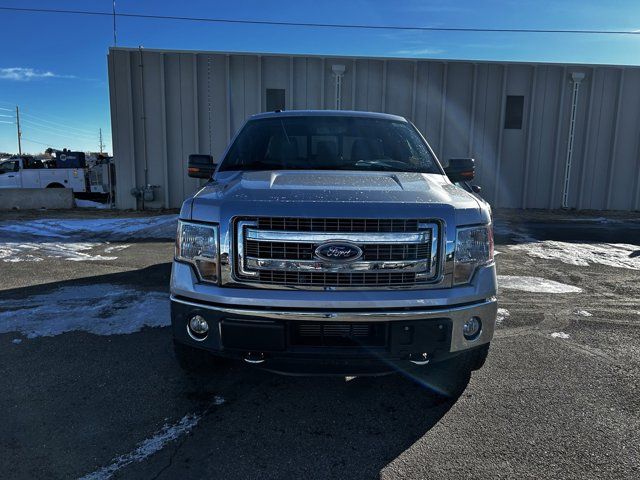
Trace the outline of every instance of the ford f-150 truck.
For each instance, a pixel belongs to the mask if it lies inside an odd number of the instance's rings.
[[[297,374],[373,375],[396,371],[429,373],[446,366],[451,375],[463,380],[483,365],[494,331],[497,308],[492,226],[489,205],[457,184],[474,178],[473,159],[451,159],[444,170],[428,143],[411,123],[399,116],[376,113],[336,111],[281,111],[252,115],[230,143],[217,166],[209,155],[190,155],[189,175],[210,180],[183,204],[180,214],[171,279],[171,311],[175,350],[180,364],[187,369],[199,369],[216,357],[233,357],[278,372]]]

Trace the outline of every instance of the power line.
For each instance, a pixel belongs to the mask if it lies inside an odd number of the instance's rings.
[[[55,126],[65,128],[63,129],[75,130],[82,133],[93,135],[93,133],[89,130],[79,128],[58,122],[51,121],[46,119],[39,116],[28,113],[23,113],[23,115],[31,118],[36,120],[40,122],[44,122]]]
[[[20,12],[39,13],[50,13],[114,17],[133,18],[144,19],[171,20],[197,22],[282,26],[321,28],[357,29],[378,30],[425,31],[448,32],[504,33],[561,34],[633,35],[640,35],[640,31],[628,30],[567,29],[538,29],[516,28],[491,28],[469,27],[438,27],[348,24],[301,22],[256,20],[200,17],[169,16],[161,15],[142,14],[95,11],[56,9],[9,7],[0,7],[0,10]]]
[[[22,137],[22,140],[33,143],[49,147],[54,148],[56,148],[52,146],[52,144],[29,139]]]
[[[28,119],[23,119],[23,123],[37,128],[41,130],[44,129],[49,131],[47,133],[57,134],[55,135],[74,136],[79,138],[88,139],[95,139],[95,135],[85,135],[63,129],[61,129],[38,123]]]

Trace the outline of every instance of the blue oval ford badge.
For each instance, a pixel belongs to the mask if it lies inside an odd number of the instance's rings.
[[[363,255],[362,249],[356,245],[348,242],[332,241],[319,245],[315,251],[315,255],[322,260],[334,262],[345,262],[357,260]]]

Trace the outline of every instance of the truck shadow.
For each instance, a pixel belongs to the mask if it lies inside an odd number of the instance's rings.
[[[234,396],[224,396],[228,404],[214,410],[207,416],[174,456],[167,474],[176,478],[188,475],[200,478],[377,478],[383,469],[425,435],[450,410],[457,398],[444,402],[425,385],[398,374],[381,377],[365,377],[348,380],[332,377],[285,377],[248,368],[235,367],[237,376],[243,387]],[[206,399],[208,389],[217,383],[212,379],[209,384],[196,382],[187,394],[193,398]],[[151,472],[147,465],[141,472]]]
[[[111,464],[117,457],[135,451],[144,442],[155,437],[164,425],[175,425],[186,416],[197,415],[201,419],[192,431],[140,462],[134,462],[119,472],[124,478],[151,478],[163,471],[166,478],[372,478],[429,431],[455,403],[455,399],[443,403],[425,386],[401,375],[346,380],[342,377],[285,377],[234,363],[200,378],[181,371],[173,355],[170,328],[146,328],[137,333],[121,335],[96,335],[79,331],[35,338],[21,337],[20,343],[14,343],[15,332],[0,334],[0,361],[4,372],[0,379],[0,410],[7,415],[0,434],[0,448],[8,453],[0,462],[0,469],[12,478],[33,477],[46,470],[51,477],[78,477]],[[161,264],[139,270],[3,291],[0,298],[18,300],[53,291],[62,287],[128,285],[134,290],[166,290],[170,264]]]

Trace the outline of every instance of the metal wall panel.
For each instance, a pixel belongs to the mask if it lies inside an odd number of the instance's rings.
[[[482,186],[484,196],[496,206],[518,208],[558,208],[562,205],[567,165],[570,125],[573,110],[574,72],[586,74],[579,84],[575,113],[575,132],[568,179],[568,204],[569,208],[640,210],[640,68],[628,67],[340,57],[212,52],[184,52],[113,48],[108,56],[113,141],[117,173],[116,203],[119,208],[139,208],[143,206],[130,193],[131,188],[156,184],[154,201],[145,203],[147,208],[177,207],[202,184],[185,173],[189,153],[209,153],[219,159],[231,138],[250,115],[264,110],[266,88],[284,89],[286,109],[334,108],[336,101],[336,78],[333,65],[344,65],[340,100],[342,109],[380,111],[402,115],[415,123],[445,165],[449,158],[471,156],[477,159],[477,183]],[[523,95],[525,99],[522,130],[504,130],[506,95]]]

